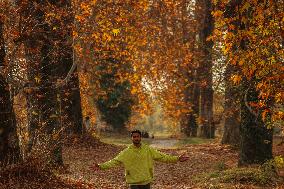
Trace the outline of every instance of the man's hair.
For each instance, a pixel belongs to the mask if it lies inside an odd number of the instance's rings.
[[[131,131],[130,137],[131,135],[131,138],[133,134],[136,133],[140,134],[140,137],[142,135],[140,130],[135,130]]]

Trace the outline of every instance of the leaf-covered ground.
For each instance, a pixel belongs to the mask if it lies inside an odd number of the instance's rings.
[[[156,163],[155,170],[155,180],[151,187],[154,189],[168,189],[211,188],[281,188],[280,184],[276,184],[265,186],[255,186],[249,183],[239,183],[225,184],[203,181],[196,179],[196,176],[206,173],[213,172],[222,169],[229,169],[237,166],[237,160],[238,158],[237,151],[228,146],[221,145],[217,142],[208,144],[188,145],[173,149],[159,149],[162,151],[171,154],[180,154],[185,153],[189,155],[190,159],[186,162],[174,164]],[[60,174],[64,178],[69,178],[92,184],[92,188],[127,188],[124,179],[123,167],[120,167],[105,171],[95,171],[90,168],[93,164],[106,161],[112,158],[125,147],[101,143],[97,143],[95,147],[91,145],[71,145],[64,149],[64,160],[69,166],[69,173]],[[152,145],[159,147],[161,144],[161,140],[152,140]],[[276,150],[278,154],[281,153],[282,146],[277,146]],[[170,145],[171,143],[165,140]],[[166,146],[166,143],[161,146]]]
[[[0,171],[0,188],[27,189],[77,189],[122,189],[127,188],[124,178],[124,172],[122,167],[120,167],[105,171],[95,171],[90,167],[95,163],[103,162],[112,158],[126,146],[120,146],[103,143],[89,136],[88,137],[69,140],[64,147],[63,152],[65,167],[56,171],[39,169],[36,164],[31,163],[27,163],[20,165],[16,165],[5,170]],[[190,159],[186,162],[174,164],[156,163],[155,168],[155,180],[152,185],[152,189],[178,189],[201,188],[273,188],[284,188],[283,180],[284,176],[284,170],[280,170],[279,174],[281,175],[280,180],[274,181],[265,185],[261,185],[250,180],[257,175],[249,169],[245,174],[237,172],[233,172],[234,182],[225,183],[218,180],[216,176],[223,176],[224,170],[234,170],[237,166],[238,152],[229,146],[221,145],[217,142],[213,142],[204,144],[191,144],[169,149],[164,149],[167,147],[173,147],[173,141],[169,140],[160,141],[155,139],[151,141],[151,145],[162,148],[161,151],[171,154],[181,154],[185,153],[189,155]],[[284,144],[279,145],[274,145],[274,155],[284,155]]]

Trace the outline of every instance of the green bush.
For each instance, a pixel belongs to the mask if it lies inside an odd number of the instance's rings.
[[[258,167],[246,167],[227,169],[227,168],[224,162],[219,162],[215,165],[214,169],[217,170],[209,173],[206,173],[196,176],[194,180],[199,183],[211,183],[215,184],[222,183],[229,183],[238,184],[236,183],[245,184],[268,185],[274,184],[275,183],[280,180],[280,177],[278,177],[277,172],[277,165],[279,165],[282,161],[281,156],[266,162],[260,166]]]
[[[263,185],[270,183],[272,181],[270,177],[264,172],[258,168],[235,168],[233,169],[225,170],[219,179],[220,179],[221,182],[240,183],[251,183]]]

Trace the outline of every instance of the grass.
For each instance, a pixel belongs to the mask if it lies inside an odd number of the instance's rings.
[[[109,144],[119,145],[123,145],[123,146],[132,144],[132,142],[130,136],[121,134],[107,134],[105,133],[103,134],[99,137],[101,142],[103,142]],[[141,140],[145,143],[150,145],[152,140],[153,139],[144,138]]]
[[[124,136],[101,136],[100,138],[100,142],[101,141],[108,144],[121,145],[123,146],[132,144],[130,137]],[[211,142],[212,140],[208,139],[194,138],[188,138],[186,139],[181,139],[175,144],[170,148],[177,148],[185,146],[183,145],[194,144],[202,144]],[[158,139],[144,138],[141,141],[149,145],[155,143],[155,139],[156,140]]]
[[[203,144],[212,142],[216,140],[217,139],[207,139],[201,138],[194,137],[190,138],[186,138],[179,140],[180,141],[176,144],[179,146],[181,146],[191,144]]]
[[[216,139],[208,139],[193,137],[195,138],[184,138],[180,139],[159,137],[158,138],[156,137],[155,139],[149,138],[142,138],[142,142],[143,142],[149,145],[155,143],[155,140],[159,140],[167,139],[172,140],[170,139],[177,140],[177,142],[173,148],[177,148],[181,147],[185,145],[194,144],[204,144],[216,141]],[[109,144],[119,145],[123,145],[123,146],[132,144],[132,142],[130,136],[126,134],[108,133],[102,133],[99,137],[100,141]]]
[[[105,138],[100,138],[100,142],[101,141],[108,144],[123,145],[123,146],[132,144],[132,142],[130,138],[111,138],[107,137]],[[143,139],[142,141],[147,144],[151,144],[151,139]]]

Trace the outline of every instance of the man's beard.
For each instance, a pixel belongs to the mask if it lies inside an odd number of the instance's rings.
[[[140,144],[141,141],[133,141],[133,144],[137,144],[135,145]]]

